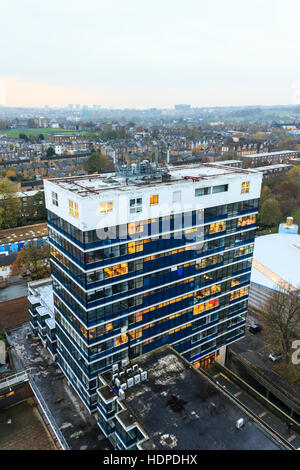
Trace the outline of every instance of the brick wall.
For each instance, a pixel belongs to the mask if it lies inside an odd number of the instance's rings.
[[[21,297],[16,299],[0,302],[0,330],[5,329],[11,328],[25,322],[29,321],[28,302],[26,295],[25,297]]]

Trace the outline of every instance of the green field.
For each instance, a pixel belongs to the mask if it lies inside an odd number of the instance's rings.
[[[20,134],[24,134],[28,136],[31,135],[36,135],[43,134],[44,136],[52,134],[63,134],[70,135],[75,134],[78,132],[75,130],[66,129],[42,128],[35,128],[29,129],[25,128],[22,128],[18,129],[1,130],[0,135],[6,135],[9,137],[18,138]]]
[[[300,221],[300,207],[299,207],[293,212],[292,216],[294,217],[295,221]]]

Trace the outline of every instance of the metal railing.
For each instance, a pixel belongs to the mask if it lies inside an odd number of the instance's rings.
[[[0,390],[2,389],[9,388],[15,385],[28,381],[29,379],[28,375],[26,371],[22,371],[11,375],[0,381]]]
[[[70,450],[70,448],[63,435],[56,423],[56,422],[45,401],[43,398],[41,393],[38,388],[33,379],[29,377],[29,383],[34,394],[46,419],[48,422],[60,445],[63,450]]]
[[[223,387],[218,381],[211,376],[204,370],[200,368],[199,372],[204,376],[229,398],[237,405],[249,416],[256,422],[271,435],[272,435],[274,439],[287,449],[291,450],[295,450],[295,447],[286,439],[267,423],[258,416],[249,408],[236,397],[228,390]]]

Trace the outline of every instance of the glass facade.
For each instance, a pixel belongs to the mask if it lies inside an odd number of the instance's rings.
[[[48,210],[49,234],[53,283],[58,363],[90,411],[96,411],[97,401],[97,375],[111,368],[112,364],[128,357],[131,359],[169,343],[190,362],[194,362],[243,336],[254,241],[258,199],[205,209],[200,215],[195,211],[111,227],[107,232],[81,231]],[[129,207],[138,212],[141,201],[134,199]],[[152,195],[151,204],[158,204],[158,196]],[[111,206],[107,205],[99,210],[109,211]]]

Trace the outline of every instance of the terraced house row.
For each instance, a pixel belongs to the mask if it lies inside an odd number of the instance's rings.
[[[132,360],[165,344],[170,344],[186,359],[197,367],[204,367],[214,360],[224,361],[226,346],[244,336],[248,294],[256,222],[262,175],[250,170],[203,165],[170,168],[167,174],[125,177],[115,174],[77,178],[45,180],[45,192],[51,252],[57,360],[60,367],[90,412],[97,411],[98,375],[125,359]],[[107,429],[104,422],[101,429]]]

